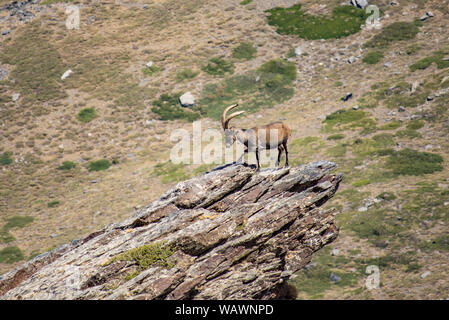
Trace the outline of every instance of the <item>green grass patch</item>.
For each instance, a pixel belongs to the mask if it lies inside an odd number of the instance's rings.
[[[77,118],[80,122],[87,123],[91,121],[97,117],[98,116],[96,110],[93,108],[84,108],[78,113]]]
[[[387,123],[379,128],[381,130],[395,130],[401,127],[402,123],[399,121],[391,121]]]
[[[233,62],[229,61],[227,61],[219,57],[215,57],[211,59],[210,59],[209,63],[203,67],[202,68],[201,70],[206,73],[211,75],[218,76],[222,76],[226,74],[226,73],[233,74],[234,72],[234,66]]]
[[[242,0],[244,1],[240,2],[241,5],[245,5],[249,4],[254,0]]]
[[[378,51],[370,51],[363,57],[362,61],[367,64],[376,64],[381,61],[384,57],[384,55],[382,52]]]
[[[8,222],[3,227],[4,230],[9,230],[13,228],[22,228],[28,225],[34,221],[34,218],[30,216],[14,216],[10,218],[9,217],[6,221]]]
[[[178,81],[182,81],[188,79],[192,79],[196,77],[199,73],[198,71],[195,71],[188,68],[187,68],[178,72],[176,76]]]
[[[252,59],[256,56],[257,50],[253,45],[253,43],[249,42],[245,42],[243,43],[242,43],[233,50],[233,57],[237,59],[247,60],[251,60]]]
[[[53,31],[39,19],[35,19],[27,24],[16,36],[10,44],[1,45],[3,49],[0,55],[1,62],[12,65],[15,67],[11,72],[10,78],[16,80],[11,86],[20,93],[22,97],[22,102],[28,105],[32,103],[40,103],[65,98],[66,94],[62,86],[61,76],[67,70],[57,48],[52,43],[52,37]]]
[[[54,208],[60,205],[60,201],[56,200],[52,201],[47,203],[48,208]]]
[[[289,152],[291,156],[289,156],[293,165],[303,164],[308,162],[313,158],[311,157],[325,147],[324,141],[319,137],[308,136],[310,137],[299,138],[294,140],[289,143]]]
[[[162,182],[164,183],[177,182],[185,180],[191,177],[189,175],[186,171],[184,164],[175,164],[170,161],[156,164],[153,170],[152,174],[161,177]]]
[[[63,165],[58,166],[57,169],[60,170],[68,171],[76,167],[76,163],[75,163],[71,161],[65,161],[61,164]]]
[[[161,120],[182,120],[192,122],[200,118],[200,114],[196,112],[191,111],[190,109],[180,107],[179,97],[182,95],[178,93],[172,95],[166,94],[162,94],[157,100],[153,101],[153,106],[152,111],[158,115]]]
[[[395,22],[383,28],[380,33],[376,34],[373,38],[366,42],[364,46],[368,48],[384,48],[388,47],[391,43],[399,41],[406,41],[411,40],[415,38],[419,31],[419,26],[414,22]]]
[[[16,228],[22,228],[26,226],[34,221],[34,218],[29,216],[13,216],[13,217],[6,219],[6,223],[0,230],[0,243],[8,243],[14,241],[15,239],[9,232],[11,229]]]
[[[434,62],[435,63],[438,69],[448,68],[449,66],[449,61],[443,59],[449,56],[449,49],[444,49],[446,50],[442,50],[434,52],[431,56],[421,59],[415,63],[409,66],[410,72],[414,72],[418,70],[422,70],[426,69],[431,66]]]
[[[110,161],[106,159],[99,159],[101,160],[94,161],[89,163],[88,170],[91,171],[101,171],[109,169],[109,168],[111,165]]]
[[[129,250],[113,258],[110,262],[111,263],[115,261],[127,261],[134,262],[138,267],[137,271],[127,276],[127,281],[133,278],[143,271],[156,264],[164,268],[170,269],[175,265],[167,259],[176,251],[176,247],[172,244],[168,244],[165,242],[156,242],[151,244],[141,246],[137,248]]]
[[[362,110],[355,110],[351,109],[345,110],[341,109],[327,116],[323,122],[324,126],[323,128],[324,132],[342,131],[343,130],[360,128],[362,134],[372,133],[376,131],[376,124],[373,119],[367,117],[369,114]]]
[[[396,199],[397,198],[394,193],[390,192],[386,191],[388,192],[383,192],[376,196],[376,198],[385,200],[386,201],[391,201]]]
[[[23,252],[16,246],[10,246],[12,247],[7,247],[1,250],[0,251],[0,263],[7,263],[9,264],[17,262],[22,260],[25,258]]]
[[[371,183],[371,180],[369,179],[363,179],[356,181],[351,184],[355,187],[361,187],[367,185]]]
[[[363,158],[369,156],[377,154],[379,150],[383,150],[389,147],[394,146],[395,142],[393,135],[387,133],[383,133],[374,136],[369,139],[356,139],[352,145],[353,153]]]
[[[4,152],[4,153],[0,155],[0,165],[4,165],[5,166],[10,165],[13,161],[11,157],[11,153],[7,152]]]
[[[224,108],[240,100],[242,105],[244,105],[247,112],[255,112],[263,107],[268,108],[285,101],[289,99],[293,96],[294,90],[292,87],[293,81],[296,77],[296,65],[283,59],[274,59],[265,63],[259,68],[240,75],[233,76],[224,80],[220,83],[206,85],[202,93],[198,108],[202,114],[214,119],[220,119]]]
[[[423,243],[419,246],[423,249],[432,250],[443,250],[448,251],[449,249],[449,235],[442,235],[437,237],[429,242],[425,243]]]
[[[334,9],[331,16],[321,15],[311,15],[301,10],[301,4],[297,4],[291,7],[287,8],[278,7],[265,11],[271,14],[267,17],[269,25],[275,26],[277,32],[281,34],[296,35],[307,40],[328,39],[342,38],[361,31],[361,25],[364,24],[368,16],[365,11],[351,6],[339,6]]]
[[[391,169],[394,175],[409,175],[418,176],[426,174],[430,174],[439,171],[443,171],[443,159],[440,155],[426,152],[420,152],[415,150],[409,149],[403,149],[405,150],[396,151],[391,154],[386,162],[386,168]]]
[[[412,130],[418,130],[424,127],[424,122],[420,120],[411,120],[406,126],[407,129]]]
[[[345,271],[345,266],[349,263],[349,259],[343,255],[335,256],[330,256],[330,248],[326,247],[315,254],[312,261],[315,265],[301,270],[295,274],[296,277],[289,282],[296,287],[299,293],[307,294],[309,299],[314,299],[321,298],[325,291],[334,287],[342,287],[355,286],[361,274],[358,272]],[[332,273],[342,279],[334,283],[330,278]]]
[[[345,138],[345,135],[343,134],[334,134],[329,136],[328,135],[327,140],[340,140]]]
[[[147,76],[151,76],[156,73],[160,71],[161,69],[158,67],[154,65],[151,66],[147,66],[142,69],[142,73]]]

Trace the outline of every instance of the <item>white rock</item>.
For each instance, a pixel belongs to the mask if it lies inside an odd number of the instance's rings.
[[[70,69],[68,70],[61,76],[61,80],[63,80],[67,78],[72,72],[72,70]]]
[[[150,68],[153,64],[153,61],[148,61],[150,62],[147,62],[146,66]]]
[[[295,54],[297,57],[302,55],[302,53],[303,53],[301,48],[300,47],[296,47],[298,48],[295,48]]]
[[[431,274],[431,273],[432,272],[428,271],[422,274],[421,275],[422,280],[423,279],[427,277],[427,276]]]
[[[352,5],[356,7],[362,8],[362,9],[368,6],[368,1],[366,0],[352,0],[350,1],[351,5]]]
[[[195,98],[192,94],[191,92],[186,92],[186,93],[182,95],[179,99],[182,106],[185,107],[190,107],[194,105],[195,105]]]
[[[331,251],[331,255],[333,256],[337,256],[339,253],[339,249],[335,248]]]
[[[12,100],[13,102],[17,101],[20,97],[20,93],[14,93],[12,96]]]

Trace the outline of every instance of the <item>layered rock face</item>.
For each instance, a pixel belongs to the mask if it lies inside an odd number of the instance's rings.
[[[321,208],[323,204],[334,195],[342,178],[341,174],[329,174],[336,164],[323,161],[292,168],[266,169],[256,173],[252,167],[234,164],[218,168],[209,173],[178,184],[155,201],[125,221],[111,225],[82,239],[74,241],[33,259],[21,267],[0,277],[0,299],[273,299],[282,297],[286,282],[292,274],[306,265],[314,252],[336,239],[339,231],[335,225],[333,210]],[[145,256],[149,250],[154,261],[142,268],[143,262],[129,253],[138,251]]]

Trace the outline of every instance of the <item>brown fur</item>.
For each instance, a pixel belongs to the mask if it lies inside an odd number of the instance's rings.
[[[288,166],[288,150],[287,145],[290,134],[290,128],[282,122],[275,122],[262,126],[249,129],[238,129],[233,127],[229,128],[229,121],[233,118],[243,113],[244,111],[235,112],[228,117],[226,115],[228,111],[238,106],[237,104],[225,108],[222,117],[222,126],[226,133],[226,141],[228,145],[232,136],[232,142],[238,141],[245,145],[246,149],[238,161],[240,161],[245,153],[250,152],[256,152],[257,165],[257,169],[260,169],[259,156],[259,151],[262,149],[273,149],[277,148],[279,152],[276,166],[280,165],[279,164],[282,151],[285,151],[286,157],[286,161],[285,165]]]

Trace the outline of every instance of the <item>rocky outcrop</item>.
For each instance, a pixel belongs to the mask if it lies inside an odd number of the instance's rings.
[[[339,231],[335,225],[333,210],[322,208],[323,204],[334,195],[342,178],[341,174],[329,174],[336,164],[322,161],[307,165],[291,168],[267,169],[256,173],[253,167],[235,164],[217,168],[209,173],[178,184],[155,201],[125,221],[111,225],[82,239],[74,241],[33,259],[21,267],[0,277],[0,299],[266,299],[281,298],[285,292],[286,281],[294,273],[309,263],[314,252],[336,239]],[[144,264],[145,255],[151,255],[150,263]]]

